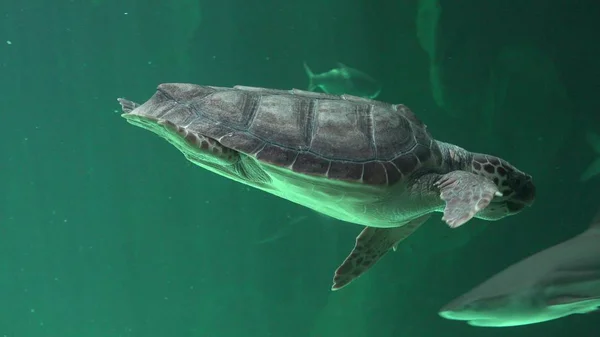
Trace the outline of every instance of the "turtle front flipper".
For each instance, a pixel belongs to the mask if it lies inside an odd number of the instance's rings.
[[[400,227],[384,228],[367,227],[360,233],[356,239],[355,246],[350,254],[337,269],[334,276],[332,290],[338,290],[346,286],[351,282],[356,279],[370,268],[378,261],[391,249],[395,250],[398,243],[409,236],[431,216],[427,214],[411,221]]]
[[[452,228],[458,227],[470,220],[478,212],[488,206],[494,196],[503,196],[494,182],[485,177],[464,171],[454,171],[444,175],[434,184],[441,192],[440,196],[446,203],[442,219]]]

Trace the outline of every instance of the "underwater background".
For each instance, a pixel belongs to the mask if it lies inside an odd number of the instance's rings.
[[[445,304],[516,261],[584,231],[599,208],[600,164],[594,169],[594,161],[600,157],[600,104],[598,99],[600,71],[600,2],[588,0],[401,0],[391,1],[123,0],[4,0],[0,5],[0,113],[3,119],[0,137],[0,169],[3,179],[0,208],[0,337],[239,337],[538,336],[599,336],[599,314],[574,315],[544,323],[506,328],[481,328],[441,318],[436,312]],[[316,75],[347,65],[377,80],[381,87],[375,99],[409,106],[438,140],[502,157],[533,176],[537,189],[536,204],[517,215],[493,222],[474,219],[458,229],[449,229],[437,214],[362,277],[338,292],[330,291],[332,273],[349,252],[362,227],[332,219],[295,204],[222,177],[193,165],[167,142],[121,119],[118,96],[142,102],[151,97],[159,83],[184,82],[217,86],[243,85],[283,89],[309,88],[305,62]]]

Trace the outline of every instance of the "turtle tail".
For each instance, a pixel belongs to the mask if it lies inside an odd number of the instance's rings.
[[[304,69],[305,71],[309,81],[308,88],[307,90],[309,91],[313,91],[316,89],[317,85],[315,85],[314,77],[315,77],[314,73],[312,71],[309,67],[306,62],[303,63]]]
[[[120,104],[122,108],[123,113],[129,113],[139,106],[140,105],[132,101],[127,100],[123,98],[119,98],[117,99]]]

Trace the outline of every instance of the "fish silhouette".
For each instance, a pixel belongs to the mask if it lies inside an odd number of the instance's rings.
[[[318,88],[326,93],[336,95],[341,95],[345,94],[372,99],[376,98],[381,93],[381,85],[369,75],[359,70],[349,67],[342,63],[338,63],[338,67],[320,74],[314,74],[305,61],[304,68],[309,80],[308,90],[313,91]]]
[[[467,321],[469,325],[484,327],[506,327],[533,324],[553,320],[574,314],[583,314],[596,311],[600,308],[600,213],[598,213],[587,230],[568,240],[544,250],[510,266],[445,306],[439,313],[442,317],[453,320]]]

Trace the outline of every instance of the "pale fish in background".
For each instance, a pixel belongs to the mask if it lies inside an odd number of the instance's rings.
[[[438,106],[442,108],[446,106],[444,99],[443,85],[440,80],[441,76],[440,63],[436,61],[439,23],[442,11],[439,0],[419,0],[417,12],[416,25],[417,38],[420,46],[428,55],[430,64],[429,74],[432,93],[434,100]]]
[[[423,50],[425,50],[429,56],[431,61],[435,59],[436,49],[437,31],[442,10],[438,0],[418,0],[418,6],[416,24],[416,28],[418,41]]]
[[[307,220],[309,216],[301,216],[292,218],[286,223],[281,226],[278,226],[278,230],[272,233],[267,236],[262,238],[255,242],[255,244],[264,244],[273,242],[278,241],[283,238],[291,235],[293,229],[299,224]]]
[[[600,306],[600,211],[588,229],[579,235],[531,256],[509,267],[448,304],[440,310],[439,315],[447,319],[467,321],[470,326],[491,327],[506,327],[533,324],[553,320],[575,314],[583,314],[598,310]]]
[[[254,244],[259,245],[271,243],[279,241],[292,235],[295,229],[300,226],[305,230],[307,225],[306,222],[313,223],[317,222],[320,226],[321,224],[331,222],[336,220],[328,216],[318,212],[310,210],[311,216],[303,215],[294,217],[288,216],[288,221],[280,225],[276,230],[261,238],[254,242]]]
[[[313,91],[318,88],[326,93],[334,95],[341,95],[345,94],[372,99],[376,98],[380,93],[382,88],[380,84],[369,75],[359,70],[347,66],[338,62],[338,67],[321,74],[315,74],[304,61],[304,68],[309,80],[308,91]]]
[[[594,133],[588,132],[586,135],[587,142],[589,143],[594,150],[597,156],[595,160],[587,167],[585,171],[581,174],[580,179],[581,182],[585,182],[599,174],[600,174],[600,136]]]

